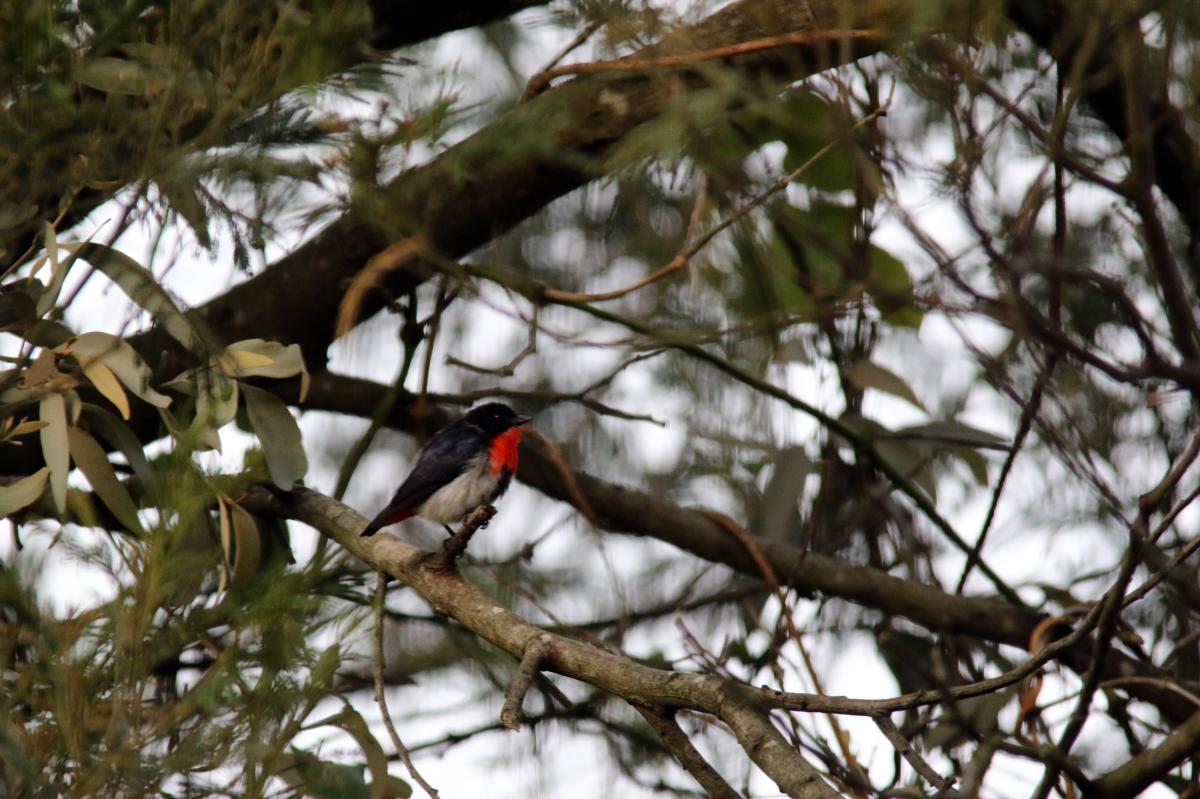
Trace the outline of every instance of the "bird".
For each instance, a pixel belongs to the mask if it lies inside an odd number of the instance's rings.
[[[417,516],[442,524],[450,535],[455,534],[448,524],[461,520],[478,507],[492,503],[505,492],[518,465],[518,447],[524,425],[531,421],[530,417],[518,414],[505,403],[489,402],[475,407],[434,435],[419,453],[413,468],[388,503],[362,531],[361,536],[371,536],[384,527]]]

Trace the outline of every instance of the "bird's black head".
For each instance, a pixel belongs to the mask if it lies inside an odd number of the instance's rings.
[[[504,403],[496,402],[491,402],[477,406],[466,413],[463,420],[482,429],[490,436],[495,436],[509,429],[530,422],[530,417],[520,415]]]

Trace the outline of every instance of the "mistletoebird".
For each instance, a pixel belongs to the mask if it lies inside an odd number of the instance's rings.
[[[433,436],[421,451],[411,472],[399,487],[386,507],[378,513],[360,535],[369,536],[386,526],[417,516],[442,524],[452,534],[449,524],[460,520],[480,506],[492,503],[506,490],[517,467],[521,426],[529,422],[529,417],[520,415],[503,403],[493,402],[477,406]]]

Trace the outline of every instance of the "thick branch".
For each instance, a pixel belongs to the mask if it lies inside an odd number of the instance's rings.
[[[551,640],[549,634],[543,634],[529,642],[521,658],[510,684],[500,716],[501,722],[510,730],[519,730],[522,722],[522,704],[529,689],[541,666]]]
[[[777,731],[756,692],[714,675],[668,671],[647,666],[589,644],[554,634],[535,626],[502,607],[456,573],[437,568],[430,561],[431,555],[387,534],[364,538],[357,535],[367,521],[344,504],[304,488],[285,494],[254,488],[241,500],[246,507],[307,523],[377,570],[411,587],[437,611],[449,615],[481,638],[521,659],[535,640],[546,643],[541,668],[586,682],[633,703],[690,709],[714,715],[730,727],[750,756],[787,795],[800,799],[832,799],[837,796],[820,775]]]
[[[741,795],[708,763],[676,721],[675,712],[635,705],[636,709],[658,735],[663,744],[677,761],[691,774],[712,799],[742,799]]]
[[[1093,782],[1084,794],[1089,799],[1125,799],[1137,796],[1148,787],[1200,750],[1200,712],[1197,712],[1158,745],[1145,751]]]
[[[381,49],[395,49],[431,39],[452,31],[484,25],[505,18],[525,9],[546,4],[546,0],[461,0],[445,3],[398,3],[387,0],[371,0],[370,4],[374,19],[372,46]]]
[[[783,585],[803,593],[819,592],[910,619],[934,631],[970,635],[1023,648],[1044,614],[1032,613],[993,598],[953,595],[933,587],[782,543],[759,539],[756,543]],[[590,508],[600,511],[600,527],[606,530],[656,538],[709,561],[723,564],[756,579],[763,575],[743,544],[707,517],[653,495],[573,471],[574,481]],[[363,380],[324,373],[315,375],[306,407],[369,416],[388,387]],[[522,443],[518,480],[549,496],[577,506],[578,499],[552,458],[527,436]],[[419,421],[412,414],[415,397],[406,394],[397,402],[387,420],[388,426],[415,433],[422,424],[426,433],[451,421],[451,415],[437,408],[428,408]],[[1190,710],[1180,705],[1176,694],[1150,682],[1128,686],[1132,694],[1157,706],[1167,716],[1182,723]],[[1105,680],[1139,675],[1170,681],[1168,673],[1112,650],[1104,665]],[[1088,669],[1090,649],[1085,643],[1062,654],[1061,661],[1080,673]]]
[[[193,313],[228,341],[256,337],[299,344],[314,370],[322,364],[334,336],[337,314],[350,282],[372,256],[393,242],[419,234],[434,259],[462,257],[536,212],[555,199],[620,166],[606,160],[610,150],[635,128],[659,115],[682,96],[686,99],[705,85],[698,73],[665,80],[654,75],[636,75],[596,76],[570,81],[526,102],[425,165],[403,173],[388,185],[359,191],[351,211],[291,253]],[[907,5],[901,1],[835,3],[828,0],[737,0],[691,28],[677,32],[641,54],[685,53],[748,41],[787,31],[844,28],[854,22],[873,29],[902,21]],[[780,47],[721,60],[720,66],[737,67],[756,77],[795,80],[878,47],[874,43]],[[396,266],[362,302],[355,318],[364,319],[379,311],[388,297],[402,296],[429,276],[426,262],[415,259]],[[131,340],[163,380],[180,372],[188,360],[171,337],[154,329]],[[158,434],[158,416],[139,406],[133,422],[144,441]],[[730,95],[725,102],[735,106],[739,97]]]

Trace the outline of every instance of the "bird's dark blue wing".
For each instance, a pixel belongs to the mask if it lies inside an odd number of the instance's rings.
[[[411,472],[395,493],[388,504],[364,530],[364,535],[369,535],[382,527],[415,515],[415,510],[436,491],[459,476],[478,454],[486,448],[487,440],[482,430],[472,425],[453,423],[435,435],[421,452]]]

